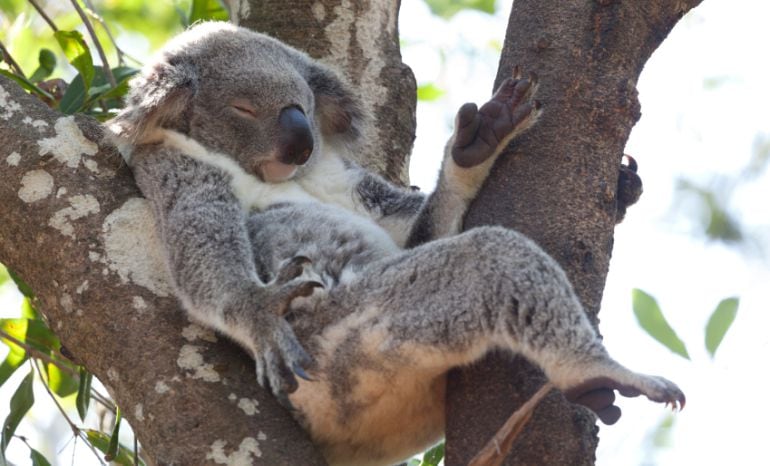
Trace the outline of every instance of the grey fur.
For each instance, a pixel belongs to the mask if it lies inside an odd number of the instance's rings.
[[[539,366],[556,386],[576,396],[594,389],[617,389],[626,395],[644,394],[654,401],[683,404],[684,396],[672,382],[628,371],[608,356],[560,267],[532,241],[513,231],[490,227],[459,233],[462,217],[497,156],[514,137],[536,121],[540,108],[532,99],[536,86],[534,77],[513,76],[481,110],[470,104],[459,110],[455,135],[450,141],[436,191],[429,196],[393,185],[344,159],[345,151],[354,146],[366,119],[344,82],[327,68],[274,39],[232,25],[209,23],[194,27],[174,40],[132,85],[128,107],[109,124],[128,159],[142,192],[153,204],[176,293],[191,317],[237,340],[256,360],[258,381],[294,408],[293,412],[333,465],[387,465],[422,450],[443,435],[443,378],[450,368],[473,362],[494,348],[520,353]],[[282,130],[277,117],[287,107],[303,109],[314,143],[310,160],[300,167],[272,166],[286,178],[270,183],[262,164],[280,159]],[[299,381],[291,372],[311,379]]]

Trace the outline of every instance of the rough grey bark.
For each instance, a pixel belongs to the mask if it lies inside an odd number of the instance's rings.
[[[408,182],[408,158],[415,136],[416,83],[411,69],[401,61],[398,27],[399,0],[364,1],[335,0],[227,0],[233,21],[242,26],[271,35],[301,50],[342,72],[358,93],[374,123],[364,137],[365,142],[358,152],[360,164],[381,174],[392,181],[404,184]]]
[[[539,123],[502,158],[466,218],[466,228],[490,223],[515,228],[534,239],[564,267],[589,315],[596,321],[612,250],[619,162],[631,128],[641,115],[635,84],[645,62],[681,17],[702,0],[657,0],[646,2],[624,2],[609,0],[566,2],[555,0],[518,0],[513,4],[496,83],[507,77],[516,63],[540,76],[539,98],[545,108]],[[452,373],[448,386],[447,466],[464,465],[484,444],[509,415],[544,383],[543,374],[521,359],[491,357],[476,366]],[[556,392],[543,403],[516,444],[506,464],[588,465],[594,463],[597,431],[592,415],[568,403]]]

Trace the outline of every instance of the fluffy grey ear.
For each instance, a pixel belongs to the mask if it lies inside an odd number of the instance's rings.
[[[352,142],[360,136],[361,128],[364,123],[365,114],[359,101],[348,87],[333,71],[314,63],[309,66],[307,81],[315,96],[316,104],[316,112],[320,119],[323,134],[328,137],[337,137]]]
[[[154,130],[165,127],[178,128],[182,125],[182,116],[189,101],[196,92],[198,80],[197,72],[191,64],[174,57],[154,63],[144,70],[141,75],[132,80],[125,108],[107,123],[108,128],[121,143],[135,145],[154,141]]]

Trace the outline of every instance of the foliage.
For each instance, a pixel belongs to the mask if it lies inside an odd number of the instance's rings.
[[[444,458],[445,454],[445,442],[441,442],[424,453],[421,460],[415,459],[410,460],[409,466],[438,466]]]
[[[461,11],[466,9],[475,10],[490,14],[495,13],[495,0],[425,0],[430,8],[432,13],[443,18],[448,19]]]
[[[677,335],[665,318],[661,309],[654,297],[639,289],[633,289],[632,295],[633,310],[639,324],[649,335],[673,352],[685,358],[690,359],[685,344]],[[739,298],[731,297],[722,300],[711,314],[705,329],[705,346],[712,359],[735,319],[739,304]]]
[[[86,16],[81,18],[74,9],[64,10],[60,4],[57,16],[42,21],[36,11],[24,0],[1,0],[0,9],[8,18],[3,18],[5,35],[1,37],[9,51],[23,50],[25,52],[3,56],[4,68],[0,68],[0,74],[12,79],[29,92],[36,95],[52,107],[66,114],[85,113],[101,120],[109,119],[122,104],[121,99],[128,91],[128,80],[138,72],[139,61],[130,56],[117,45],[108,26],[117,24],[149,40],[152,46],[159,45],[175,32],[195,22],[207,20],[227,20],[227,12],[218,0],[178,0],[174,5],[136,0],[114,2],[102,1],[111,5],[103,17],[96,12],[90,0],[84,2]],[[102,52],[116,55],[117,66],[105,66],[93,59]],[[96,33],[86,38],[79,30],[85,21],[89,21]],[[143,21],[145,17],[153,17],[153,22]],[[22,70],[35,68],[29,75]],[[29,50],[37,50],[37,54],[29,54]]]

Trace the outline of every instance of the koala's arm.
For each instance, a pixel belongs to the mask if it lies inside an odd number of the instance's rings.
[[[364,175],[356,188],[358,195],[365,207],[372,211],[377,210],[379,215],[372,215],[402,246],[411,247],[436,239],[456,234],[462,229],[462,222],[469,205],[486,179],[492,166],[499,155],[514,138],[533,125],[540,113],[539,104],[532,99],[537,86],[535,75],[522,79],[517,68],[513,77],[506,79],[490,100],[480,108],[473,104],[465,104],[459,110],[456,118],[454,132],[446,146],[444,158],[436,189],[428,196],[391,185],[381,178],[371,174]]]
[[[315,283],[298,279],[305,259],[291,260],[280,269],[272,282],[265,284],[258,277],[245,222],[245,213],[230,187],[230,177],[224,171],[191,158],[173,148],[156,144],[139,147],[132,155],[130,163],[138,186],[153,207],[170,274],[177,296],[192,318],[221,332],[237,341],[256,358],[258,376],[263,384],[267,378],[274,391],[291,391],[296,385],[291,369],[303,376],[303,368],[313,363],[299,344],[282,316],[293,298],[311,293]]]

